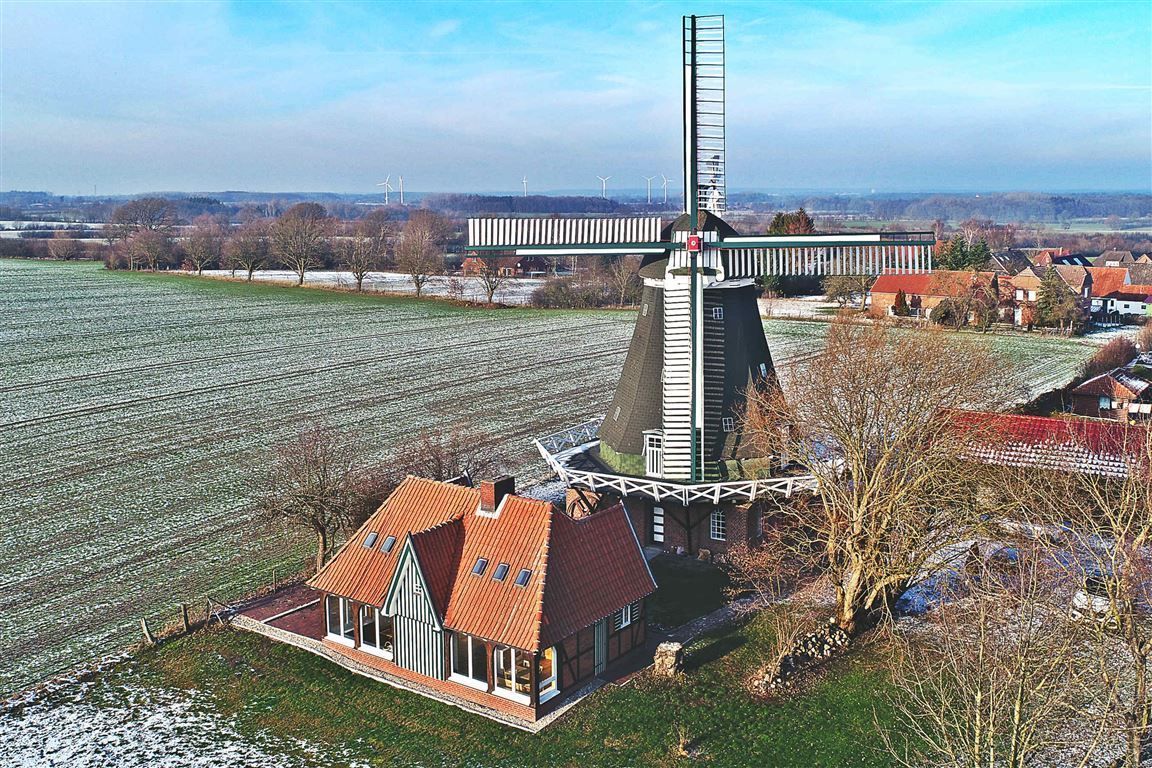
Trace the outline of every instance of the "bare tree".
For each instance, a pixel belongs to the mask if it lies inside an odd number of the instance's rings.
[[[61,230],[54,232],[52,237],[48,244],[48,252],[53,259],[66,261],[78,258],[81,254],[83,250],[82,246],[75,238],[71,237],[71,233]]]
[[[162,198],[146,197],[130,201],[120,206],[113,211],[105,231],[111,240],[124,241],[137,232],[144,230],[160,232],[166,236],[170,236],[177,220],[175,208],[169,200]]]
[[[836,590],[836,622],[851,635],[885,614],[916,578],[948,564],[936,555],[949,545],[968,538],[976,522],[975,493],[979,473],[961,461],[978,428],[958,429],[944,415],[948,409],[967,407],[1000,407],[1017,392],[1004,374],[1005,362],[987,348],[934,330],[897,330],[886,324],[861,325],[842,318],[832,323],[824,351],[790,369],[782,390],[764,386],[748,390],[742,427],[747,441],[762,455],[799,462],[819,480],[819,503],[782,508],[798,527],[810,529],[822,548],[822,566]]]
[[[267,263],[269,256],[269,226],[266,219],[252,219],[235,230],[226,245],[227,258],[234,267],[244,270],[248,281],[252,280],[253,274]]]
[[[353,275],[358,293],[363,290],[363,282],[369,273],[381,269],[383,261],[383,246],[387,232],[378,228],[373,224],[362,223],[348,227],[346,232],[339,239],[336,244],[336,251],[339,263]]]
[[[398,268],[409,276],[412,281],[417,297],[421,296],[425,285],[431,277],[443,270],[443,252],[442,247],[448,231],[448,221],[432,211],[421,210],[413,213],[403,228],[400,240],[396,247],[396,260]]]
[[[862,308],[871,284],[871,278],[866,276],[850,275],[834,275],[823,278],[822,285],[827,300],[836,302],[842,309],[851,304],[859,304]]]
[[[173,257],[173,247],[170,237],[164,231],[152,229],[141,229],[127,237],[118,247],[122,248],[126,256],[131,270],[136,268],[139,263],[154,272],[162,265],[167,266]]]
[[[491,257],[483,257],[482,266],[477,276],[485,292],[487,304],[492,304],[496,293],[504,284],[506,277],[502,274],[498,259]]]
[[[272,462],[262,479],[259,511],[266,520],[283,522],[291,526],[304,528],[315,536],[317,544],[316,569],[322,568],[338,532],[350,525],[361,505],[362,481],[364,470],[357,457],[357,447],[349,437],[335,428],[312,425],[274,448]]]
[[[972,768],[1024,768],[1041,764],[1069,764],[1092,755],[1101,733],[1076,717],[1082,697],[1080,683],[1085,674],[1078,649],[1082,642],[1076,626],[1064,619],[1066,590],[1059,571],[1045,550],[1025,546],[1015,551],[1015,562],[976,561],[946,590],[946,600],[931,611],[924,626],[903,631],[899,644],[902,653],[894,667],[894,685],[888,697],[896,714],[895,728],[882,734],[889,750],[899,763],[912,768],[929,765],[966,766]]]
[[[622,306],[635,303],[642,288],[642,282],[639,276],[641,257],[628,255],[630,256],[620,256],[610,260],[605,267],[606,279],[612,287],[617,299],[617,305]]]
[[[272,241],[275,254],[286,266],[295,272],[298,278],[297,286],[303,284],[306,271],[322,265],[326,241],[333,223],[322,206],[315,203],[299,203],[288,209],[272,226]]]
[[[1125,765],[1136,768],[1152,749],[1152,428],[1132,425],[1108,442],[1108,450],[1124,458],[1122,469],[1110,476],[1070,465],[1067,471],[1024,475],[1012,485],[1019,505],[1047,518],[1060,530],[1065,563],[1082,588],[1073,607],[1096,632],[1095,691],[1101,724],[1118,732],[1125,746]],[[1086,451],[1099,451],[1100,445],[1084,445]]]
[[[187,260],[197,274],[201,275],[204,269],[221,261],[229,231],[229,224],[220,217],[205,214],[196,218],[184,243],[184,248]]]

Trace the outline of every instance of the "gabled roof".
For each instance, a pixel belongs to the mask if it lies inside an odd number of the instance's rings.
[[[406,478],[381,506],[348,541],[337,555],[308,583],[318,590],[344,596],[366,604],[381,605],[393,576],[405,538],[409,533],[425,531],[475,509],[479,503],[479,491],[472,488],[411,477]],[[390,552],[384,553],[381,548],[389,536],[395,536],[395,541]],[[377,534],[372,547],[367,549],[363,545],[372,532]]]
[[[555,508],[550,502],[509,495],[503,498],[495,515],[477,514],[481,497],[477,489],[409,477],[309,584],[315,588],[374,605],[380,605],[393,579],[399,546],[394,550],[390,567],[382,565],[390,556],[361,546],[369,532],[394,531],[410,523],[423,528],[401,532],[400,537],[409,536],[434,604],[445,628],[533,652],[551,645],[655,590],[655,585],[624,508],[620,504],[577,522]],[[509,566],[503,581],[492,578],[501,562]],[[478,557],[488,561],[481,576],[472,573]],[[530,572],[523,587],[515,583],[523,569]]]
[[[1116,420],[1027,416],[975,411],[952,411],[949,416],[959,428],[970,430],[975,444],[969,451],[969,459],[992,465],[1066,471],[1116,478],[1126,477],[1132,465],[1141,466],[1149,459],[1146,453],[1150,427],[1139,425],[1128,425]]]
[[[1123,290],[1130,285],[1128,269],[1120,267],[1088,267],[1086,269],[1092,277],[1091,296],[1097,298],[1106,296],[1111,293]]]
[[[1072,394],[1076,395],[1138,398],[1151,387],[1151,383],[1122,368],[1114,370],[1094,377],[1084,382],[1072,390]]]
[[[1092,261],[1093,266],[1103,267],[1107,267],[1110,263],[1118,265],[1124,265],[1132,263],[1134,260],[1132,252],[1124,250],[1109,250],[1102,253]]]
[[[990,260],[993,270],[1008,275],[1015,275],[1030,268],[1032,263],[1024,252],[1016,249],[1008,249],[992,253]]]
[[[887,272],[878,276],[871,289],[871,293],[896,293],[902,289],[906,295],[955,297],[964,295],[974,286],[989,287],[996,274],[992,272],[979,272],[939,270],[930,273],[901,273]]]

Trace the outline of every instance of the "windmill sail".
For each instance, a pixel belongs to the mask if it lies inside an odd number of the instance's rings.
[[[724,16],[686,16],[683,20],[685,175],[685,212],[689,214],[694,227],[700,210],[720,215],[726,211],[725,157],[725,75]]]

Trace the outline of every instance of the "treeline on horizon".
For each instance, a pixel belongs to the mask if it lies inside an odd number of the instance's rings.
[[[1037,193],[856,195],[732,193],[729,197],[730,210],[762,213],[803,208],[816,216],[857,217],[882,221],[960,221],[971,218],[990,219],[999,222],[1062,222],[1074,219],[1108,218],[1135,219],[1152,217],[1152,193],[1093,193],[1057,194]],[[622,215],[658,212],[671,216],[661,205],[624,202],[595,196],[497,195],[438,193],[419,196],[411,207],[425,208],[451,215]],[[380,196],[331,193],[255,193],[231,192],[210,195],[166,194],[186,220],[203,214],[240,216],[247,210],[274,217],[298,202],[320,202],[333,214],[347,220],[356,220],[384,204]],[[0,192],[0,220],[103,222],[120,203],[147,195],[99,197],[58,196],[45,192]],[[406,210],[393,203],[398,212]]]

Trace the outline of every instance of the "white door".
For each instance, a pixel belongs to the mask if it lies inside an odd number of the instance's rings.
[[[653,434],[649,434],[645,436],[645,471],[647,476],[652,477],[661,477],[663,472],[662,451],[662,436]]]
[[[655,543],[663,543],[665,539],[664,536],[664,528],[665,520],[663,507],[652,507],[652,541]]]

